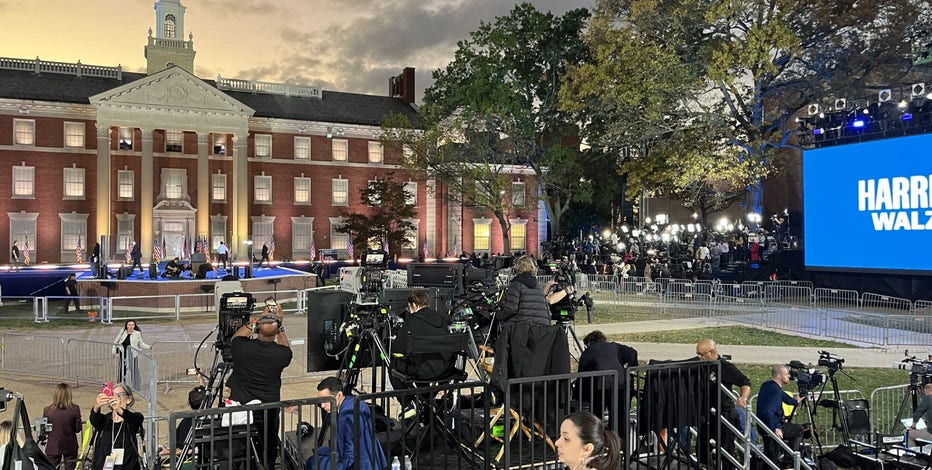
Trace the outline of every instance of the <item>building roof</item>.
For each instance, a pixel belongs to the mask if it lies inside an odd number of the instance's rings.
[[[379,126],[386,116],[399,113],[409,117],[413,122],[417,122],[417,112],[401,99],[383,96],[327,91],[323,91],[320,99],[295,96],[220,90],[228,95],[255,110],[255,117]],[[89,97],[143,78],[147,74],[123,72],[120,79],[49,73],[37,73],[29,71],[0,69],[0,99],[18,99],[30,101],[90,104]],[[201,79],[208,85],[216,88],[216,81]]]

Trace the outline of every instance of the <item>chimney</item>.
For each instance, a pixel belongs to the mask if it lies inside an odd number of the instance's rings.
[[[393,98],[399,98],[404,102],[408,104],[414,103],[415,99],[415,78],[414,74],[415,70],[413,67],[405,67],[401,75],[389,77],[389,96]]]

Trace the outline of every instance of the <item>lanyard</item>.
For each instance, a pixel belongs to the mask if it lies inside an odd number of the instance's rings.
[[[111,442],[111,453],[114,448],[117,437],[122,432],[123,422],[121,420],[119,427],[114,430],[115,425],[116,426],[115,422],[112,422],[111,433],[112,431]],[[121,445],[123,443],[121,437]]]

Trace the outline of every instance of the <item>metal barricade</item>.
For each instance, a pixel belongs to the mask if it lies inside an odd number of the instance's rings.
[[[136,393],[149,404],[147,415],[151,417],[156,415],[158,394],[157,387],[158,364],[154,358],[135,348],[129,348],[126,360],[129,361],[126,369],[129,373],[123,382],[129,382]],[[158,434],[157,429],[152,428],[152,421],[146,421],[150,427],[146,429],[147,449],[153,454],[158,444],[157,438]]]
[[[712,297],[708,294],[700,294],[688,292],[672,296],[668,293],[663,304],[663,316],[671,318],[694,318],[707,317],[711,316],[712,302]]]
[[[816,308],[833,309],[856,309],[859,305],[859,296],[858,291],[841,289],[817,288],[814,291],[813,303]]]
[[[844,411],[836,407],[825,407],[820,404],[830,404],[855,400],[861,400],[865,398],[861,390],[840,390],[837,397],[834,391],[826,389],[810,403],[813,414],[812,418],[813,425],[820,431],[820,438],[823,446],[834,446],[846,444],[841,426],[842,417],[838,414]],[[801,408],[796,413],[805,413],[805,409]],[[799,419],[794,419],[795,422],[805,422]]]
[[[885,327],[887,332],[885,344],[892,345],[916,345],[927,346],[932,344],[932,323],[927,315],[919,315],[912,314],[908,315],[885,315],[886,322]]]
[[[808,307],[812,305],[813,292],[811,288],[804,286],[800,286],[780,284],[770,284],[765,287],[765,302],[775,302],[785,304],[791,304],[799,306]]]
[[[866,292],[861,296],[861,309],[870,312],[897,314],[909,313],[912,309],[912,304],[908,299],[904,299]]]
[[[907,384],[876,388],[871,394],[870,403],[871,429],[873,433],[884,434],[901,434],[905,428],[899,420],[905,418],[911,418],[912,414],[913,397],[917,399],[917,403],[922,400],[922,394],[920,390]]]
[[[111,343],[74,339],[70,339],[65,342],[66,369],[62,376],[77,381],[84,381],[102,383],[115,380],[119,375],[121,364],[121,359],[116,347]]]
[[[761,318],[761,325],[770,328],[818,337],[825,336],[825,330],[826,312],[806,306],[769,302],[766,307]]]
[[[824,313],[825,317],[825,336],[857,344],[862,343],[878,345],[887,344],[887,319],[885,315],[830,309],[825,309]]]
[[[918,300],[913,303],[913,308],[912,312],[917,315],[929,316],[932,315],[932,301],[926,300]]]
[[[66,376],[66,358],[63,338],[58,337],[10,333],[4,333],[2,337],[3,344],[0,348],[0,361],[3,371],[62,378]]]

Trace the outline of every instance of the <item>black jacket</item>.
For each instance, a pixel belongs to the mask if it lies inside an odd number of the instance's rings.
[[[536,277],[529,273],[522,273],[512,279],[504,295],[499,318],[503,324],[507,323],[528,321],[536,324],[545,326],[550,324],[550,310],[542,289],[537,283]]]

